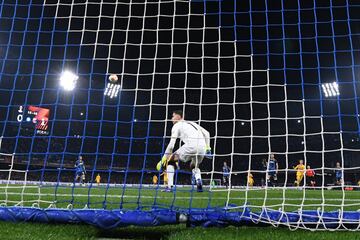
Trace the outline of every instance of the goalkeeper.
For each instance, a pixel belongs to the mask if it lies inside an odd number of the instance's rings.
[[[210,142],[210,136],[209,132],[196,123],[183,120],[183,113],[180,109],[172,113],[172,119],[173,125],[171,133],[171,139],[165,151],[165,153],[161,160],[158,163],[156,168],[159,171],[166,166],[166,170],[168,177],[168,184],[171,188],[173,184],[174,175],[175,171],[173,164],[167,164],[173,162],[178,163],[179,160],[185,162],[190,162],[190,167],[192,170],[192,178],[194,179],[197,186],[197,191],[202,193],[202,186],[201,173],[199,166],[203,159],[205,155],[211,155]],[[178,150],[173,153],[173,149],[178,137],[184,144]]]

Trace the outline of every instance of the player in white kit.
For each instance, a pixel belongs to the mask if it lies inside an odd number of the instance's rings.
[[[190,167],[192,170],[192,175],[195,180],[197,187],[197,192],[202,192],[202,188],[201,173],[199,166],[203,159],[205,155],[211,155],[210,140],[210,136],[209,132],[199,125],[193,122],[183,120],[183,114],[181,110],[173,111],[172,118],[173,125],[171,133],[171,139],[167,147],[164,155],[157,165],[157,170],[161,170],[162,167],[166,167],[166,171],[168,175],[168,186],[170,190],[173,185],[173,181],[174,177],[175,169],[173,162],[177,163],[179,160],[183,162],[190,162]],[[173,153],[173,149],[178,137],[184,143],[178,150]]]

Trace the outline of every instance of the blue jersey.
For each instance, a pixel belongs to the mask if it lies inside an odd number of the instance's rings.
[[[269,159],[268,164],[268,170],[271,171],[275,171],[277,168],[277,160],[275,159]]]
[[[342,171],[340,169],[336,169],[338,170],[335,170],[335,175],[337,179],[341,179],[342,177]]]
[[[230,174],[230,170],[228,166],[223,166],[223,175],[224,177],[228,177]]]
[[[85,173],[85,167],[83,161],[77,160],[75,164],[76,172],[77,173]]]

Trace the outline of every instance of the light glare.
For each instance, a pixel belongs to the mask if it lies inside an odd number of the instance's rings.
[[[79,77],[73,73],[69,71],[65,71],[61,74],[60,81],[60,86],[64,88],[63,89],[67,91],[71,91],[74,90],[77,81]]]
[[[119,92],[121,88],[122,87],[118,84],[111,83],[107,83],[107,85],[104,92],[104,95],[109,97],[111,99],[118,96]]]
[[[326,83],[322,84],[322,89],[324,94],[326,98],[329,97],[339,96],[340,95],[339,86],[337,82],[333,82],[331,83]]]

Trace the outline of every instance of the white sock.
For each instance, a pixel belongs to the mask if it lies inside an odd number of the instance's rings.
[[[201,172],[199,168],[195,168],[192,170],[193,176],[195,176],[196,181],[201,180]]]
[[[174,182],[174,176],[175,170],[174,166],[170,165],[168,165],[166,171],[168,179],[168,187],[171,188],[173,186]]]

